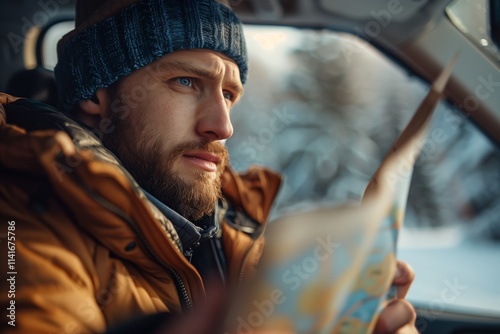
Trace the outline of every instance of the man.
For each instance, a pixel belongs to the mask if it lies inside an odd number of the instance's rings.
[[[0,218],[15,231],[14,298],[1,291],[2,304],[15,305],[10,324],[2,321],[2,332],[38,333],[43,332],[80,333],[153,331],[153,327],[167,333],[211,333],[222,318],[220,298],[205,298],[221,283],[232,289],[252,273],[262,251],[264,226],[280,183],[280,176],[260,167],[240,176],[227,167],[228,155],[223,143],[233,132],[228,112],[241,96],[247,73],[246,51],[240,22],[227,6],[211,0],[109,0],[103,4],[98,1],[79,1],[77,7],[76,28],[61,40],[58,47],[59,62],[55,70],[62,112],[32,101],[1,95],[4,112],[0,119]],[[386,308],[379,321],[378,332],[394,332],[400,328],[413,329],[414,311],[401,299]],[[395,279],[402,299],[413,278],[412,270],[402,263],[400,276]]]

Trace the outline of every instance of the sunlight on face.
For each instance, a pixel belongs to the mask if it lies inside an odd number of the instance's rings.
[[[228,161],[228,154],[223,142],[234,133],[228,112],[243,93],[238,67],[234,61],[219,53],[208,50],[187,50],[172,53],[122,79],[110,92],[109,116],[116,125],[116,130],[104,138],[104,144],[115,153],[132,175],[142,187],[163,202],[188,218],[195,220],[213,211],[215,203],[220,194],[220,177]]]

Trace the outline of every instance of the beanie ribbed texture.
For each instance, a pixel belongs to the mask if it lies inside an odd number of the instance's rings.
[[[235,14],[227,7],[212,0],[142,0],[124,9],[117,14],[87,28],[66,42],[58,51],[58,63],[55,69],[55,74],[59,92],[61,108],[68,111],[81,101],[92,97],[98,89],[108,87],[120,78],[129,74],[133,71],[149,64],[167,54],[178,50],[193,49],[208,49],[223,53],[234,60],[238,66],[242,83],[246,82],[248,67],[247,52],[241,23]]]

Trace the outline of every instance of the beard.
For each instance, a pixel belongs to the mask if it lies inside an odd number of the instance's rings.
[[[154,138],[148,135],[144,135],[146,127],[139,127],[128,118],[121,120],[117,117],[112,117],[112,123],[115,127],[114,131],[104,137],[103,144],[116,155],[123,165],[134,178],[140,186],[163,203],[191,221],[196,221],[204,216],[213,214],[217,200],[221,197],[221,176],[229,159],[226,147],[222,144],[216,142],[198,141],[186,142],[165,150],[164,138]],[[220,160],[214,178],[214,173],[203,171],[191,171],[195,175],[194,179],[184,180],[178,170],[174,170],[174,162],[179,159],[186,153],[194,150],[207,152],[217,156]]]

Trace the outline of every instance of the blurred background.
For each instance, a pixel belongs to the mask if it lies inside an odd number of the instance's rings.
[[[272,217],[325,205],[334,205],[360,199],[369,180],[397,136],[407,123],[429,89],[429,85],[405,70],[365,41],[346,33],[276,27],[246,26],[246,33],[250,59],[250,76],[245,88],[245,96],[232,112],[235,133],[227,142],[233,167],[242,171],[256,163],[282,172],[286,178]],[[500,253],[500,152],[455,106],[443,101],[436,110],[428,137],[413,173],[404,228],[399,241],[399,257],[409,262],[417,272],[417,278],[408,298],[431,313],[458,310],[500,316],[500,289],[497,283],[500,279],[500,270],[497,264]],[[452,284],[461,287],[453,303],[443,302],[442,291]]]

